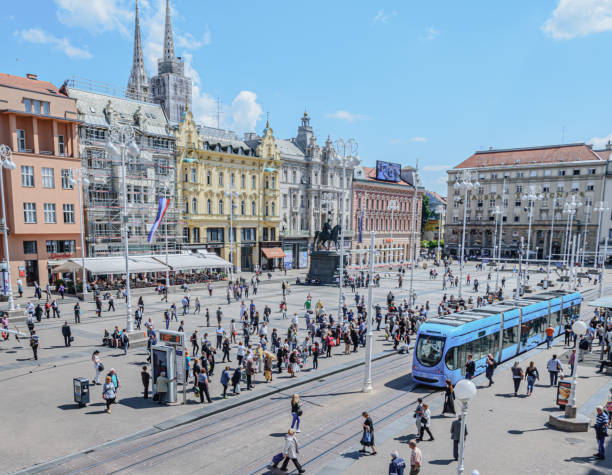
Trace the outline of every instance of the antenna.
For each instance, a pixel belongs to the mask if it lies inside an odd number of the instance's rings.
[[[561,144],[564,144],[565,138],[565,134],[566,126],[562,126],[561,140]]]
[[[220,129],[220,117],[222,113],[222,102],[220,98],[221,97],[218,97],[216,103],[217,101],[217,128]]]

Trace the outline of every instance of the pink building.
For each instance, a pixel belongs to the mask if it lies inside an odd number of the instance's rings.
[[[423,190],[416,189],[416,217],[414,230],[412,226],[413,201],[415,193],[413,170],[410,166],[401,170],[401,176],[397,182],[379,180],[376,176],[376,169],[367,167],[357,167],[354,172],[352,193],[353,205],[352,227],[355,237],[353,241],[353,250],[370,249],[370,232],[375,230],[375,247],[378,251],[376,264],[407,261],[411,258],[411,243],[416,240],[416,252],[418,252],[421,232],[421,205]],[[351,253],[351,265],[360,264],[359,255],[363,256],[365,265],[368,261],[368,254]],[[360,234],[363,242],[358,243]]]
[[[76,101],[49,82],[38,80],[36,75],[28,74],[26,78],[0,73],[0,142],[12,148],[15,170],[3,169],[4,191],[8,226],[12,287],[15,294],[17,290],[16,282],[20,278],[24,286],[33,286],[36,280],[42,287],[54,279],[53,268],[66,258],[80,256],[80,223],[78,186],[70,183],[73,169],[80,168],[78,140]],[[1,245],[0,258],[5,262],[4,249]]]

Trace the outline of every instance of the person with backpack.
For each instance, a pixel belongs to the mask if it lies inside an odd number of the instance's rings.
[[[93,380],[92,385],[99,385],[99,376],[100,372],[104,370],[104,367],[102,363],[99,354],[100,356],[100,352],[99,350],[95,350],[92,355],[92,360],[94,367],[95,372],[95,376]]]
[[[404,470],[406,466],[405,462],[399,455],[397,451],[393,451],[395,452],[391,452],[391,461],[389,465],[389,472],[388,470],[389,475],[404,475]]]
[[[37,355],[39,344],[39,338],[35,330],[32,330],[30,338],[30,345],[32,349],[33,353],[34,360],[38,360],[38,355]]]

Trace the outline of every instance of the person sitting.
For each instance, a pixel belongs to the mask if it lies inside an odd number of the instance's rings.
[[[104,329],[104,334],[102,342],[103,346],[111,346],[111,341],[110,334],[108,330],[109,329]]]

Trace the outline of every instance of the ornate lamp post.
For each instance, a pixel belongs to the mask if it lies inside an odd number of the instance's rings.
[[[86,170],[82,168],[76,168],[71,170],[72,176],[69,181],[71,185],[79,185],[78,195],[79,195],[80,230],[81,249],[82,257],[82,270],[83,292],[83,300],[87,294],[87,277],[85,261],[84,229],[83,208],[82,198],[84,191],[84,187],[88,186],[90,182],[86,176]],[[75,283],[75,290],[76,288],[76,281]]]
[[[417,259],[416,255],[417,251],[416,242],[418,238],[416,231],[416,218],[417,210],[416,205],[418,194],[418,189],[420,185],[420,179],[418,173],[418,161],[414,171],[414,193],[412,205],[412,222],[410,232],[411,237],[410,241],[411,251],[411,263],[409,299],[411,308],[415,303],[413,287],[414,277],[414,269],[416,265]]]
[[[229,254],[231,266],[231,281],[234,282],[234,261],[233,263],[234,252],[233,254],[234,246],[233,218],[234,198],[239,196],[238,192],[229,190],[231,191],[225,191],[224,194],[225,196],[230,198],[230,227],[229,231],[230,243],[230,249]]]
[[[461,403],[461,427],[460,440],[459,457],[457,471],[458,475],[462,475],[464,472],[464,456],[465,434],[466,419],[467,415],[469,402],[477,395],[477,389],[474,383],[469,380],[463,379],[456,384],[454,390],[455,396]]]
[[[576,196],[572,194],[571,200],[565,201],[563,212],[567,214],[567,223],[565,245],[565,253],[564,262],[569,264],[570,254],[570,239],[573,223],[573,218],[576,213],[578,208],[583,204],[576,200]]]
[[[358,146],[357,141],[353,139],[346,140],[339,138],[334,142],[335,156],[333,163],[342,169],[341,204],[341,233],[339,281],[338,312],[338,318],[341,323],[345,320],[342,311],[342,294],[344,275],[344,235],[346,216],[346,202],[345,198],[346,180],[346,169],[348,165],[351,169],[361,163],[357,154]]]
[[[121,159],[122,170],[123,214],[122,218],[123,226],[124,253],[125,263],[127,302],[126,309],[127,315],[126,329],[129,333],[134,330],[134,325],[133,316],[131,310],[131,295],[129,265],[129,250],[128,227],[126,175],[127,173],[126,156],[132,158],[137,158],[141,152],[135,141],[135,130],[131,125],[127,125],[113,126],[109,127],[109,135],[106,144],[106,150],[109,155]]]
[[[597,267],[599,256],[599,252],[600,232],[602,220],[602,213],[608,212],[611,209],[605,205],[607,204],[603,201],[599,201],[595,206],[594,211],[599,213],[599,214],[596,243],[595,250],[594,267]],[[605,256],[604,259],[605,262]]]
[[[5,203],[3,180],[3,168],[4,168],[10,171],[15,170],[16,166],[12,159],[12,151],[10,147],[0,143],[0,161],[1,165],[0,172],[0,190],[2,209],[2,219],[1,223],[4,240],[4,251],[7,268],[7,274],[8,284],[7,288],[8,304],[9,311],[14,311],[15,307],[10,274],[10,261],[8,241],[8,233],[6,216]]]
[[[528,275],[529,271],[530,255],[531,255],[530,242],[533,216],[534,212],[535,202],[541,200],[544,196],[538,193],[537,193],[534,185],[530,185],[530,191],[522,195],[521,198],[528,201],[528,205],[525,209],[528,213],[529,220],[527,241],[526,268],[525,274]]]
[[[463,270],[465,247],[466,216],[468,196],[468,191],[479,186],[476,176],[475,170],[465,169],[457,177],[454,185],[455,189],[464,189],[463,210],[463,221],[462,238],[460,258],[460,265],[459,288],[458,296],[462,297]]]
[[[390,234],[391,248],[391,252],[389,258],[389,263],[391,264],[396,261],[393,259],[395,251],[393,242],[394,220],[394,211],[399,211],[399,205],[397,200],[389,200],[388,204],[387,209],[391,211],[391,229]]]

